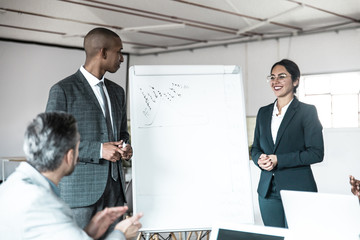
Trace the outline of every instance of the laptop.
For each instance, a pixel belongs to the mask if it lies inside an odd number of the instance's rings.
[[[360,209],[359,200],[356,196],[336,194],[307,192],[297,191],[281,190],[280,192],[288,225],[291,235],[296,236],[300,239],[323,239],[350,240],[354,239],[359,240],[360,226]],[[295,240],[295,237],[290,238]]]
[[[288,229],[271,227],[267,227],[258,225],[244,224],[221,224],[213,226],[211,231],[210,240],[284,240],[287,233],[288,233]]]

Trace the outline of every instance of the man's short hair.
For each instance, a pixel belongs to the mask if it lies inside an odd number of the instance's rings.
[[[62,112],[49,112],[39,114],[28,126],[24,138],[24,143],[23,148],[28,162],[40,172],[53,171],[59,167],[65,154],[71,149],[75,149],[76,145],[80,138],[77,129],[76,119],[72,115]]]
[[[110,48],[113,43],[114,43],[114,39],[120,39],[119,35],[112,31],[108,29],[100,27],[96,28],[95,28],[88,32],[84,38],[84,47],[86,54],[86,56],[91,58],[92,57],[102,48]]]

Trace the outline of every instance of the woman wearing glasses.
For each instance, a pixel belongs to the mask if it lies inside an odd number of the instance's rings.
[[[310,165],[323,161],[324,151],[322,131],[322,126],[319,120],[315,106],[299,102],[295,95],[300,79],[300,71],[296,63],[290,60],[284,59],[272,65],[271,73],[268,77],[269,84],[276,97],[275,102],[259,109],[257,116],[256,125],[251,153],[253,161],[261,170],[261,174],[258,187],[258,195],[260,210],[263,221],[265,226],[287,227],[286,221],[280,194],[280,190],[290,190],[309,191],[316,192],[317,188],[313,174]]]

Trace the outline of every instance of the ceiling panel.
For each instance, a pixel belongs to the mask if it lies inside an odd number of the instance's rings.
[[[124,51],[130,53],[139,55],[198,48],[215,45],[283,37],[295,35],[308,34],[325,31],[330,31],[360,27],[360,0],[354,0],[271,0],[145,0],[4,0],[0,0],[0,38],[77,47],[82,47],[83,38],[88,31],[96,27],[104,27],[112,29],[120,35],[124,43]]]

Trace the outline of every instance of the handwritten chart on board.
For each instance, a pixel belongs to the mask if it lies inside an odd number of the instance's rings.
[[[234,221],[240,223],[253,223],[253,213],[248,149],[246,131],[245,108],[240,68],[233,66],[135,66],[130,68],[130,105],[132,145],[134,149],[133,163],[134,211],[141,211],[145,214],[142,221],[144,231],[177,231],[193,229],[209,229],[215,222]]]
[[[196,93],[192,92],[197,89],[190,87],[190,84],[180,80],[177,81],[169,82],[165,84],[159,85],[155,82],[138,86],[137,93],[142,95],[143,99],[141,103],[142,113],[140,116],[139,123],[143,127],[158,127],[174,125],[193,124],[200,124],[205,122],[205,116],[201,112],[202,109],[196,108],[196,104],[190,104],[190,101]],[[166,112],[166,114],[162,113]]]

